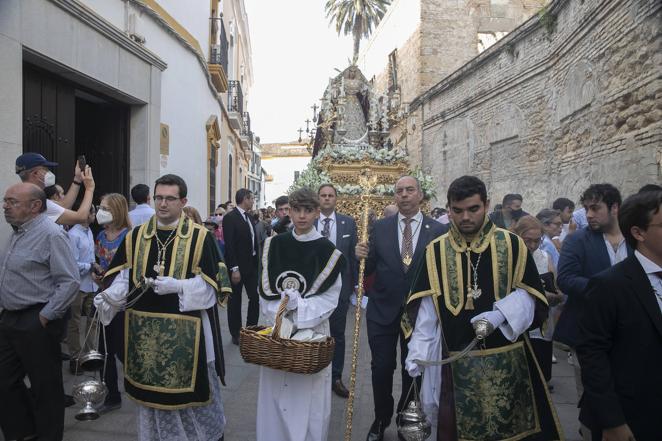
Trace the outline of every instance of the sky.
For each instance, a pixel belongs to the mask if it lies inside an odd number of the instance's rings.
[[[347,67],[352,54],[352,42],[350,37],[338,36],[334,27],[329,27],[324,8],[326,0],[245,0],[251,39],[254,83],[250,92],[248,107],[251,117],[251,127],[262,143],[291,142],[298,138],[298,128],[306,128],[305,119],[312,119],[312,105],[319,102],[330,77],[334,77],[339,73],[333,68],[342,69]]]

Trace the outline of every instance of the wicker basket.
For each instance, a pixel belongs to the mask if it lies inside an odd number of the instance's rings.
[[[282,319],[285,312],[288,299],[286,296],[279,306],[276,317],[272,335],[262,335],[257,333],[266,328],[262,326],[251,326],[240,329],[240,352],[243,359],[248,363],[256,364],[274,369],[301,374],[313,374],[319,372],[330,364],[333,357],[335,342],[332,337],[327,337],[325,341],[319,342],[304,342],[278,338]]]

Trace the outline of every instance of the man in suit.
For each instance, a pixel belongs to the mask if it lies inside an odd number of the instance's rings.
[[[662,190],[635,194],[624,201],[619,213],[619,225],[629,245],[635,249],[634,255],[591,279],[586,294],[588,302],[579,325],[577,352],[582,368],[584,391],[580,404],[580,421],[591,429],[594,441],[658,441],[662,435],[662,424],[659,411],[662,400],[662,376],[659,371],[662,364]]]
[[[259,301],[257,291],[258,267],[258,244],[254,226],[249,211],[253,208],[254,196],[250,190],[243,188],[236,191],[236,207],[227,213],[223,218],[223,229],[225,244],[225,256],[226,266],[231,270],[232,294],[228,302],[228,324],[233,344],[239,345],[239,332],[242,324],[241,315],[242,292],[245,287],[249,302],[246,326],[256,325],[259,317]]]
[[[330,240],[345,257],[348,263],[342,273],[342,287],[337,307],[329,319],[331,336],[335,339],[335,346],[332,367],[332,389],[336,395],[345,398],[349,397],[349,392],[342,381],[342,376],[344,364],[346,319],[350,296],[358,284],[358,266],[354,252],[357,241],[357,229],[355,221],[350,217],[336,212],[337,193],[335,187],[331,184],[324,184],[318,188],[318,195],[320,202],[320,217],[315,222],[315,227],[320,234]]]
[[[571,358],[574,365],[578,397],[582,396],[581,368],[574,351],[578,337],[579,320],[587,303],[586,288],[591,277],[625,259],[631,252],[620,230],[618,223],[618,211],[622,201],[620,193],[617,188],[610,184],[594,184],[584,191],[580,200],[586,211],[588,226],[567,237],[564,242],[559,259],[557,283],[561,291],[568,297],[555,329],[554,340],[567,345],[571,350]],[[583,429],[584,441],[590,440],[588,429]]]
[[[425,248],[429,242],[447,231],[447,227],[422,214],[420,204],[424,197],[418,180],[410,176],[402,176],[395,185],[395,202],[398,208],[398,214],[375,222],[371,231],[369,243],[359,243],[356,248],[356,257],[366,259],[365,275],[376,273],[375,282],[368,293],[369,299],[366,313],[368,337],[372,358],[371,364],[373,395],[375,410],[375,417],[367,437],[367,441],[379,441],[383,439],[384,431],[389,425],[394,412],[393,385],[393,375],[396,368],[397,347],[399,341],[402,383],[402,389],[397,408],[398,413],[402,408],[412,381],[404,366],[407,353],[407,345],[400,327],[400,322],[405,300],[410,290],[415,271],[424,254]]]

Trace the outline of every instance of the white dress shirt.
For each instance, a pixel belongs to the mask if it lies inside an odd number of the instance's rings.
[[[620,241],[616,250],[615,251],[613,247],[605,234],[603,236],[610,260],[611,266],[613,266],[622,261],[628,257],[627,252],[627,248],[626,243],[624,238]]]
[[[335,245],[337,240],[336,215],[335,211],[328,216],[323,215],[325,214],[320,213],[320,217],[318,221],[317,230],[321,235],[324,228],[324,219],[330,219],[329,224],[329,235],[328,239]]]
[[[252,255],[254,256],[256,255],[255,244],[255,233],[253,225],[249,220],[246,215],[246,211],[244,210],[240,207],[236,207],[239,211],[241,215],[244,220],[249,226],[250,232],[251,232],[252,248]]]
[[[656,274],[662,272],[662,267],[658,265],[639,252],[635,250],[634,254],[638,260],[645,272],[655,292],[657,301],[660,308],[662,311],[662,278]]]
[[[423,218],[423,213],[419,210],[417,214],[412,217],[411,227],[412,231],[412,253],[415,253],[418,240],[422,226]],[[398,223],[398,249],[402,251],[403,235],[406,225],[404,221],[405,217],[399,211],[397,215]]]
[[[149,204],[145,203],[137,205],[134,209],[129,212],[129,217],[133,228],[146,223],[155,213],[155,211]]]

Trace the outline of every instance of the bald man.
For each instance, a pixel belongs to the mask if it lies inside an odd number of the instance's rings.
[[[4,218],[12,230],[8,241],[0,246],[0,332],[0,426],[6,440],[33,439],[53,441],[62,441],[64,416],[63,387],[60,353],[60,341],[65,325],[63,317],[78,291],[80,283],[78,269],[70,248],[66,232],[46,216],[46,195],[37,185],[22,182],[8,188],[3,199]],[[28,392],[23,380],[28,375],[32,392]]]
[[[394,413],[393,376],[397,366],[397,348],[400,347],[402,390],[395,411],[402,411],[412,379],[404,368],[404,361],[407,355],[407,347],[400,326],[403,305],[410,288],[419,261],[423,258],[427,244],[447,231],[447,227],[424,215],[419,208],[424,196],[419,181],[411,176],[403,176],[396,183],[394,189],[394,200],[398,213],[376,221],[371,229],[369,243],[358,243],[354,254],[359,258],[365,258],[365,276],[375,275],[375,282],[366,294],[369,298],[366,310],[367,334],[372,357],[371,365],[373,394],[375,417],[367,437],[367,441],[381,441]]]

